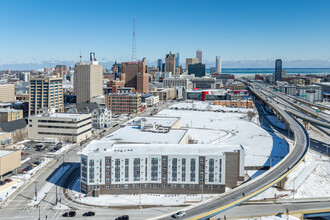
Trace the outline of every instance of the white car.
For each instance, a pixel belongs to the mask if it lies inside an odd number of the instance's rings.
[[[172,218],[178,218],[182,217],[186,215],[186,212],[184,211],[180,211],[172,215]]]

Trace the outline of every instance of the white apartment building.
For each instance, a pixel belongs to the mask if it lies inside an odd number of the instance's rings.
[[[92,125],[91,118],[91,114],[80,114],[58,113],[52,114],[42,114],[34,115],[29,117],[28,134],[29,139],[34,140],[49,140],[56,141],[71,142],[75,143],[80,142],[87,139],[91,136],[91,129]]]
[[[89,102],[91,103],[83,103],[77,104],[77,106],[69,110],[68,113],[72,113],[87,114],[91,113],[92,119],[92,128],[95,129],[100,129],[109,128],[111,125],[111,118],[112,114],[108,106],[103,106],[97,103]]]
[[[148,107],[150,107],[158,104],[159,102],[159,96],[150,96],[145,99],[145,100],[147,104]]]
[[[186,144],[117,144],[104,140],[92,141],[84,150],[81,157],[82,163],[81,177],[82,175],[81,187],[82,191],[88,195],[98,196],[100,194],[153,193],[176,194],[197,194],[202,192],[207,193],[221,193],[225,191],[225,186],[232,187],[236,185],[238,180],[242,180],[244,173],[244,149],[240,146],[229,146]]]

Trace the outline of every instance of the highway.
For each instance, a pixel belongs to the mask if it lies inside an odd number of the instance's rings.
[[[286,112],[275,102],[268,102],[272,109],[276,109],[290,125],[294,133],[294,138],[295,142],[294,147],[290,153],[279,163],[268,171],[254,179],[214,198],[211,200],[203,202],[199,204],[193,205],[184,209],[187,214],[185,218],[192,219],[207,219],[216,215],[241,203],[242,203],[272,186],[286,176],[304,158],[309,146],[309,138],[307,133],[303,126]],[[267,97],[258,91],[258,89],[251,86],[249,89],[267,104]],[[162,216],[154,219],[171,219],[169,214]]]
[[[303,211],[312,210],[329,209],[330,212],[330,201],[318,201],[302,202],[299,201],[295,202],[276,203],[264,204],[245,204],[226,211],[214,217],[214,219],[222,218],[223,220],[226,215],[226,219],[233,219],[254,217],[286,214],[287,209],[289,213],[295,213]]]
[[[263,86],[257,85],[260,90],[259,91],[259,92],[264,94],[267,98],[265,99],[269,102],[280,104],[279,108],[280,107],[283,109],[296,117],[300,118],[305,121],[324,128],[330,128],[329,116],[327,114],[323,113],[322,118],[318,119],[308,114],[302,112],[293,107],[296,104],[293,102],[289,102],[288,99],[283,98],[278,96],[278,94],[271,93],[270,91],[265,89]],[[315,112],[315,111],[316,110],[312,111]]]
[[[304,104],[304,103],[293,98],[292,98],[293,96],[279,92],[272,91],[272,90],[268,88],[264,88],[264,91],[266,91],[280,98],[286,102],[290,105],[295,107],[308,114],[312,116],[320,119],[327,122],[330,122],[330,115],[323,112],[317,112],[316,109]],[[301,100],[303,99],[298,99]]]

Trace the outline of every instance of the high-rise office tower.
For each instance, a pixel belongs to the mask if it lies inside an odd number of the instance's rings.
[[[63,78],[54,78],[46,76],[40,76],[38,77],[32,77],[30,80],[30,98],[29,113],[30,115],[37,114],[39,110],[44,108],[55,109],[55,112],[63,112],[64,108],[63,109],[64,104],[63,93]]]
[[[125,75],[125,87],[132,87],[136,89],[137,89],[137,77],[138,73],[147,73],[147,68],[145,60],[143,61],[139,60],[138,62],[123,62],[122,65],[122,73],[126,74]]]
[[[196,58],[200,59],[199,60],[199,63],[202,63],[202,51],[201,50],[197,50],[196,53]]]
[[[144,93],[148,94],[149,92],[149,74],[147,73],[138,73],[137,76],[137,92],[140,93]]]
[[[199,63],[199,59],[197,58],[186,58],[186,71],[188,71],[188,66],[191,64]]]
[[[176,59],[175,64],[176,62],[176,67],[180,67],[180,63],[179,58],[180,60],[179,56],[180,57],[179,53],[176,54]]]
[[[222,60],[220,56],[216,56],[216,73],[221,73],[222,69]]]
[[[162,59],[158,59],[157,64],[157,68],[160,69],[158,70],[162,72],[163,71],[162,66]]]
[[[275,64],[275,82],[278,81],[282,81],[282,60],[280,59],[276,59]]]
[[[79,103],[90,102],[91,97],[103,95],[103,65],[98,65],[98,62],[95,57],[95,53],[90,53],[90,61],[88,64],[82,63],[80,62],[75,65],[74,80],[74,89],[76,96],[77,103]]]
[[[205,64],[197,63],[193,64],[189,64],[188,67],[188,73],[189,75],[194,74],[195,74],[196,77],[201,77],[205,76]]]
[[[172,54],[170,51],[170,53],[166,55],[165,62],[165,71],[163,72],[172,72],[173,76],[175,73],[175,54]]]

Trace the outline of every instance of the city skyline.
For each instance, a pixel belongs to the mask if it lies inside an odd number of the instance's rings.
[[[237,0],[235,1],[211,1],[201,2],[182,1],[171,4],[143,1],[136,2],[130,1],[121,2],[107,1],[97,1],[90,5],[86,0],[78,5],[73,2],[59,1],[49,2],[37,1],[29,2],[19,1],[1,2],[0,7],[4,9],[0,17],[2,21],[1,49],[0,60],[0,69],[34,69],[43,64],[46,66],[67,63],[73,64],[79,61],[80,50],[83,56],[83,60],[88,60],[89,52],[95,51],[99,58],[100,63],[105,63],[130,61],[132,55],[133,15],[136,21],[136,53],[138,59],[147,58],[147,63],[155,66],[158,58],[164,59],[166,54],[170,51],[174,53],[180,53],[180,64],[184,64],[186,58],[194,57],[197,49],[203,50],[203,62],[207,67],[214,66],[216,56],[221,56],[223,60],[223,68],[240,67],[273,67],[274,59],[283,59],[283,67],[330,67],[330,44],[327,38],[330,32],[328,26],[326,13],[330,5],[328,1],[262,1],[256,0],[248,2]],[[275,11],[280,11],[285,16],[278,16]],[[173,34],[166,32],[171,26]],[[121,5],[125,5],[125,10],[121,10]]]

